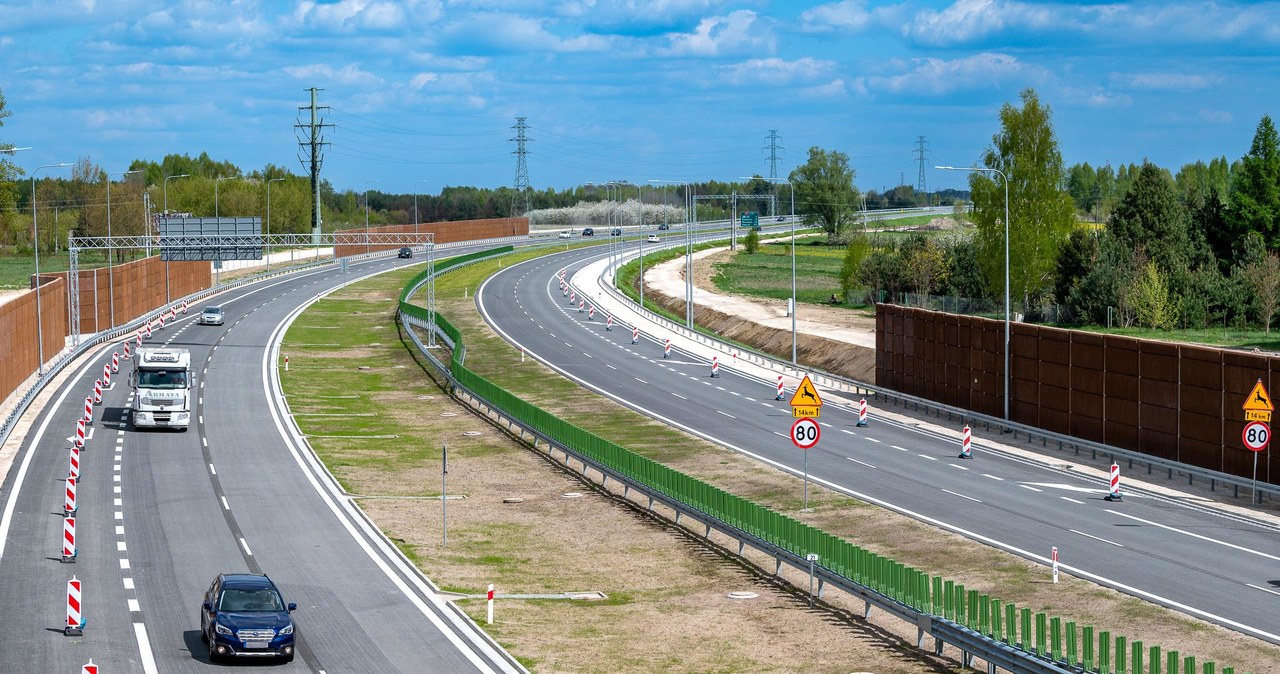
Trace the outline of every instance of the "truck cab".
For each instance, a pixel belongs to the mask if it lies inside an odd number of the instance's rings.
[[[144,348],[138,349],[135,355],[130,380],[134,395],[131,410],[132,425],[136,428],[173,428],[185,431],[189,427],[191,415],[190,406],[191,375],[190,370],[191,357],[188,350],[176,348]]]

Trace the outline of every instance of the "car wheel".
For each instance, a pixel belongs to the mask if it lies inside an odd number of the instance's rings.
[[[288,663],[293,661],[294,657],[294,654],[290,654],[288,655],[283,657],[282,660],[284,663]]]
[[[219,661],[219,658],[217,654],[215,640],[213,639],[206,633],[205,638],[208,644],[208,659],[211,664]]]
[[[205,643],[209,643],[209,638],[207,632],[207,627],[203,613],[201,619],[201,641]]]

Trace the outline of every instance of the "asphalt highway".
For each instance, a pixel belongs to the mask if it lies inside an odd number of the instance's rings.
[[[1107,485],[1065,467],[1060,460],[1033,460],[985,449],[980,434],[975,435],[975,459],[959,460],[959,429],[938,429],[928,424],[900,424],[874,418],[867,428],[856,427],[857,411],[827,405],[822,409],[820,444],[808,452],[808,473],[812,481],[1030,559],[1048,563],[1051,547],[1059,547],[1063,570],[1275,643],[1280,641],[1280,529],[1268,523],[1180,499],[1126,487],[1123,502],[1106,502]],[[709,361],[680,348],[676,339],[671,358],[663,358],[661,336],[646,334],[633,346],[630,329],[619,326],[606,332],[603,312],[593,321],[569,303],[558,286],[558,272],[565,268],[569,279],[588,262],[603,258],[605,251],[582,249],[550,255],[502,269],[478,290],[475,300],[487,319],[505,338],[573,380],[645,414],[799,477],[805,458],[788,437],[793,418],[787,400],[775,401],[776,380],[741,373],[722,357],[720,376],[712,379]]]
[[[188,432],[134,431],[124,422],[130,397],[125,363],[97,409],[82,461],[77,530],[79,557],[73,565],[60,563],[63,493],[72,435],[87,392],[120,342],[102,348],[72,375],[43,410],[29,412],[32,426],[0,490],[4,513],[0,523],[0,672],[73,672],[91,659],[106,672],[208,672],[207,648],[200,640],[199,601],[218,572],[265,572],[278,582],[286,602],[297,602],[298,656],[290,665],[247,663],[277,671],[346,672],[519,672],[505,653],[451,609],[354,508],[292,430],[273,373],[276,358],[270,347],[302,308],[322,292],[375,271],[401,266],[394,258],[298,273],[231,290],[207,301],[224,307],[225,326],[197,326],[198,306],[147,341],[191,350],[195,421]],[[82,580],[82,613],[87,623],[82,637],[64,637],[67,579]],[[459,247],[440,255],[467,252]]]

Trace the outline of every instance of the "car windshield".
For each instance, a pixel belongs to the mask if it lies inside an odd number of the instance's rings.
[[[204,309],[204,314],[209,314],[220,315],[222,312],[220,307],[208,307]]]
[[[137,379],[139,388],[165,389],[182,389],[187,387],[187,373],[183,370],[139,370]]]
[[[224,589],[218,607],[219,611],[242,612],[280,612],[284,610],[283,603],[278,593],[271,589],[259,589],[255,590],[239,589]]]

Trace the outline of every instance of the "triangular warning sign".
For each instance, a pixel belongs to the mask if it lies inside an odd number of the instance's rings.
[[[795,407],[805,407],[820,406],[823,404],[821,398],[816,389],[806,374],[801,383],[791,398],[789,405]]]
[[[1260,378],[1249,394],[1242,406],[1242,410],[1249,411],[1273,411],[1274,407],[1268,393]]]

